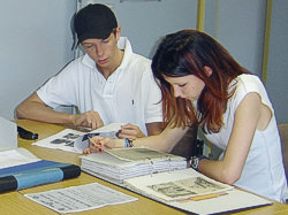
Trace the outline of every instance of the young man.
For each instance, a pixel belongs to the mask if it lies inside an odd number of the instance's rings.
[[[19,118],[24,118],[52,123],[71,125],[77,128],[83,127],[95,129],[109,123],[116,122],[122,122],[127,123],[122,129],[118,137],[132,139],[146,135],[152,135],[160,133],[162,129],[162,120],[161,93],[159,88],[153,78],[151,70],[151,61],[137,54],[133,53],[131,46],[127,38],[120,38],[120,28],[117,23],[116,17],[109,7],[101,4],[90,4],[75,14],[74,25],[75,31],[77,35],[78,42],[83,48],[85,55],[73,61],[69,64],[57,75],[53,77],[39,89],[19,105],[16,109],[16,116]],[[69,114],[61,112],[57,112],[53,109],[62,105],[72,105],[77,107],[81,114]]]

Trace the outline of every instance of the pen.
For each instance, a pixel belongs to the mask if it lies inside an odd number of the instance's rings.
[[[124,147],[126,148],[135,146],[133,144],[133,141],[131,139],[127,138],[125,138],[124,143]]]
[[[210,199],[215,198],[226,195],[228,194],[224,192],[221,193],[216,193],[204,195],[201,195],[189,198],[189,200],[197,201]]]

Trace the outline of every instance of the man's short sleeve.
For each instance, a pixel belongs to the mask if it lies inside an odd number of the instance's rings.
[[[37,90],[37,94],[42,101],[47,105],[53,108],[55,108],[61,105],[75,105],[75,84],[77,84],[74,80],[73,62],[67,66],[59,73],[56,75],[52,77]]]

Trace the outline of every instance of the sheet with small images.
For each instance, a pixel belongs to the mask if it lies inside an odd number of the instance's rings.
[[[110,205],[114,205],[132,202],[138,200],[138,199],[132,196],[117,191],[105,186],[98,183],[92,183],[90,184],[82,185],[59,189],[36,193],[25,194],[25,196],[31,200],[36,202],[57,212],[63,214],[75,212],[79,212],[102,207]]]
[[[94,136],[101,136],[113,138],[116,138],[117,134],[121,128],[121,126],[125,123],[111,123],[95,130],[93,130],[89,132],[84,132],[71,129],[65,129],[56,134],[44,139],[38,141],[32,144],[38,146],[55,149],[59,149],[65,151],[76,153],[82,153],[85,148],[88,147],[89,143],[89,138],[93,137]]]
[[[272,202],[255,194],[238,189],[226,184],[219,182],[207,177],[191,168],[178,170],[136,177],[124,180],[124,185],[129,189],[150,198],[179,209],[195,214],[207,215],[208,214],[229,214],[233,211],[237,211],[251,208],[270,205]]]
[[[55,149],[59,149],[65,151],[77,153],[83,153],[81,152],[76,150],[74,146],[75,142],[77,139],[86,133],[79,131],[71,129],[65,129],[56,134],[46,138],[38,141],[32,144],[33,145],[35,145],[47,148]]]
[[[125,180],[124,182],[127,186],[132,188],[133,190],[136,189],[155,197],[162,199],[166,201],[171,201],[187,199],[197,196],[201,196],[209,194],[222,193],[226,191],[234,189],[234,187],[226,184],[221,183],[205,176],[190,168],[187,169],[177,170],[173,171],[155,174],[152,177],[149,175],[137,177],[130,179]]]

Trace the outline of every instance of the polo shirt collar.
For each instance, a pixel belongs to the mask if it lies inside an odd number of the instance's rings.
[[[123,68],[126,68],[128,63],[129,63],[129,59],[131,59],[131,56],[133,52],[132,49],[131,45],[128,39],[126,38],[128,37],[121,37],[118,42],[118,47],[123,50],[124,50],[124,53],[123,58],[121,63],[117,69],[118,70],[123,70]]]
[[[89,58],[91,57],[87,54],[86,54],[83,56],[82,63],[92,69],[96,69],[95,68],[97,69],[95,62],[92,58]]]

